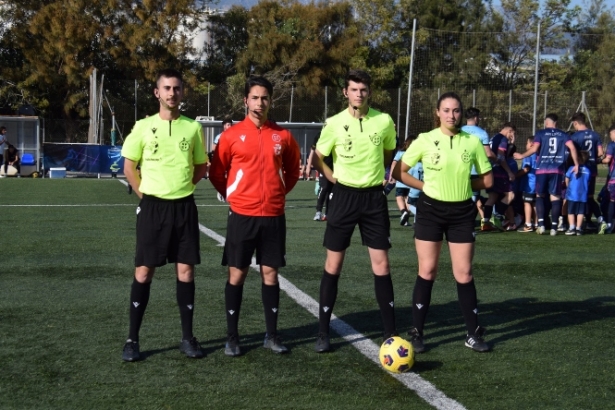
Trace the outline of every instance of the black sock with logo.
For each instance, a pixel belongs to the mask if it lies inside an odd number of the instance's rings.
[[[392,335],[397,334],[396,325],[394,303],[394,293],[391,275],[379,276],[374,274],[374,282],[376,298],[379,306],[384,328],[384,336],[389,337]]]
[[[329,326],[334,305],[337,297],[338,287],[339,275],[333,275],[323,270],[323,275],[321,281],[320,288],[319,311],[319,332],[322,333],[329,334]]]
[[[263,283],[261,289],[263,306],[265,315],[266,329],[269,336],[276,334],[277,330],[277,325],[279,305],[280,288],[279,283],[272,285],[267,285]]]
[[[243,285],[232,285],[227,281],[225,288],[225,303],[227,326],[227,334],[238,336],[238,327],[239,315],[241,307],[243,291]]]
[[[190,340],[193,336],[193,319],[194,311],[195,289],[195,285],[194,281],[190,282],[182,282],[177,279],[176,286],[176,296],[180,314],[180,318],[182,330],[182,340]]]
[[[129,323],[129,332],[128,339],[138,342],[139,338],[139,333],[141,325],[148,302],[149,302],[151,282],[147,283],[141,283],[134,279],[131,287],[130,300]]]
[[[412,305],[413,326],[417,329],[420,335],[423,335],[424,325],[429,308],[431,299],[431,295],[434,281],[426,280],[417,275],[413,292]]]
[[[478,319],[477,296],[474,280],[472,279],[471,281],[465,284],[461,284],[457,282],[457,289],[459,302],[466,326],[468,334],[474,334],[478,326]]]

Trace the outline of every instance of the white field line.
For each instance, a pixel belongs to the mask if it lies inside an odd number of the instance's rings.
[[[400,374],[387,373],[412,390],[420,397],[429,404],[437,409],[446,410],[465,410],[464,406],[450,398],[440,391],[431,383],[421,378],[418,374],[411,372]],[[379,360],[379,346],[345,322],[334,315],[331,316],[331,326],[333,330],[341,336],[365,356],[381,367]],[[301,306],[317,318],[319,309],[318,302],[305,293],[281,275],[279,277],[280,288]],[[221,247],[225,242],[225,238],[199,223],[199,229],[206,235],[218,242]],[[259,273],[260,268],[253,259],[251,267]]]
[[[411,372],[400,374],[387,373],[413,391],[434,408],[442,410],[465,410],[464,406],[454,400],[449,398],[432,384],[421,378],[418,374]],[[379,346],[345,322],[332,314],[331,323],[332,329],[369,359],[380,367],[379,356]],[[305,293],[281,275],[278,275],[280,287],[284,292],[301,306],[317,318],[319,309],[318,302]],[[226,238],[199,223],[199,230],[223,247]],[[260,269],[253,258],[251,267],[259,273]],[[125,181],[119,180],[125,185]]]

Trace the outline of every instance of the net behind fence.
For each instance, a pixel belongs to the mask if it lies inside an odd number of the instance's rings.
[[[518,127],[517,145],[520,150],[524,150],[526,138],[532,134],[532,130],[542,128],[544,115],[553,111],[560,116],[560,128],[568,130],[570,116],[578,110],[585,111],[591,121],[591,127],[606,138],[606,130],[615,120],[615,114],[612,107],[615,102],[614,84],[615,70],[602,55],[610,50],[607,46],[614,39],[614,35],[566,35],[563,43],[568,46],[543,50],[538,75],[538,94],[534,94],[535,66],[532,38],[528,37],[525,54],[502,49],[502,33],[462,33],[422,29],[417,32],[408,130],[410,134],[417,134],[434,128],[434,112],[439,95],[448,91],[456,91],[461,97],[465,107],[475,106],[481,110],[481,125],[491,135],[497,133],[504,122],[511,121]],[[136,120],[157,112],[158,104],[153,95],[153,84],[105,78],[105,89],[119,90],[105,93],[108,101],[103,102],[99,143],[110,144],[113,112],[118,133],[118,145],[128,135]],[[269,117],[278,122],[320,122],[344,108],[346,103],[341,89],[333,87],[324,88],[314,96],[299,87],[289,89],[276,89]],[[206,116],[220,120],[230,115],[235,121],[242,119],[245,114],[241,95],[231,92],[226,84],[199,85],[198,90],[188,89],[181,110],[188,117]],[[381,90],[374,94],[372,106],[390,114],[396,123],[399,135],[405,134],[408,86],[406,82],[397,88]],[[45,119],[45,139],[49,142],[87,142],[89,121],[71,121]],[[579,72],[580,63],[588,73]]]

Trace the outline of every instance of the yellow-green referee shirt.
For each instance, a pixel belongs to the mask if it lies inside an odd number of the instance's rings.
[[[385,173],[384,164],[384,150],[393,151],[396,146],[396,134],[394,124],[390,116],[374,109],[370,108],[365,117],[358,119],[353,117],[347,109],[326,120],[316,146],[317,150],[325,156],[332,154],[334,163],[333,176],[344,185],[357,188],[365,188],[382,185]]]
[[[449,202],[459,202],[471,198],[472,192],[470,177],[472,165],[476,167],[477,174],[484,174],[491,170],[491,165],[487,157],[483,146],[479,139],[463,131],[451,137],[445,134],[438,128],[427,133],[419,134],[418,138],[410,145],[401,160],[410,167],[421,161],[423,165],[424,175],[424,183],[423,192],[428,196],[437,200]]]
[[[194,192],[195,186],[192,181],[194,165],[205,164],[208,159],[205,151],[202,127],[198,122],[183,116],[171,121],[163,120],[157,114],[138,121],[126,139],[122,149],[122,156],[128,159],[141,164],[141,176],[142,180],[139,189],[142,193],[164,199],[176,199],[186,197]]]

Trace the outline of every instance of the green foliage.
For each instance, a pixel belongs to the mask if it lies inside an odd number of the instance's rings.
[[[304,5],[295,0],[278,1],[263,1],[250,10],[247,30],[249,35],[247,47],[238,59],[237,70],[245,76],[252,73],[261,74],[277,71],[276,76],[283,82],[297,86],[300,93],[311,95],[321,91],[323,86],[333,84],[346,73],[349,67],[348,63],[354,54],[357,44],[357,29],[352,19],[352,11],[349,3],[339,2],[328,4],[321,2]]]

